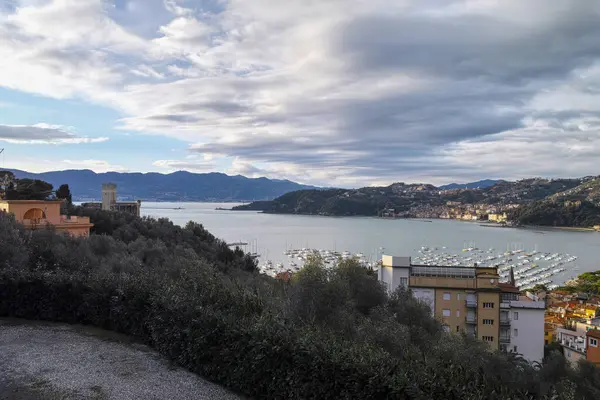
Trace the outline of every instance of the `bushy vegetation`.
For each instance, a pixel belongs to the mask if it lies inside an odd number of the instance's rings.
[[[600,271],[596,271],[594,272],[586,272],[578,276],[576,280],[575,284],[567,286],[562,287],[559,289],[572,293],[576,293],[585,294],[589,296],[596,295],[600,295]]]
[[[200,225],[191,223],[182,229],[163,219],[157,220],[91,210],[73,209],[73,213],[90,215],[96,226],[88,240],[66,237],[47,230],[29,231],[23,229],[9,216],[0,214],[0,315],[94,325],[131,335],[145,342],[180,365],[253,398],[282,399],[600,399],[600,374],[592,365],[582,363],[577,370],[570,369],[563,356],[552,352],[543,366],[531,366],[514,354],[505,355],[488,351],[485,344],[460,334],[445,333],[428,308],[403,290],[388,296],[373,274],[352,261],[343,261],[333,268],[325,268],[320,259],[315,258],[289,282],[277,281],[256,273],[251,259],[239,251],[229,250]]]
[[[597,205],[588,201],[582,201],[579,206],[569,205],[565,205],[565,202],[547,201],[538,201],[527,205],[522,206],[517,209],[513,210],[509,218],[517,223],[528,225],[553,226],[570,227],[592,227],[596,225],[600,225],[600,207]]]
[[[52,196],[53,192],[53,186],[50,184],[41,180],[24,178],[22,179],[17,179],[11,171],[0,171],[0,199],[11,200],[45,200]]]

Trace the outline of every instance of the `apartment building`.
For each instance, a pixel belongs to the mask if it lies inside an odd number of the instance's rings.
[[[557,342],[562,346],[565,357],[574,367],[581,358],[600,366],[600,318],[593,318],[588,320],[581,319],[581,320],[569,321],[567,327],[562,327],[556,328],[555,335]]]
[[[510,351],[521,354],[528,360],[541,362],[544,354],[545,326],[545,302],[539,301],[536,296],[529,294],[509,297],[505,290],[501,295],[502,300],[501,307],[500,348],[506,351]]]
[[[447,332],[464,332],[489,343],[492,349],[518,352],[531,361],[541,361],[543,357],[544,335],[544,318],[545,304],[535,299],[520,295],[519,291],[514,285],[500,283],[496,267],[463,266],[459,267],[447,266],[412,265],[410,257],[383,256],[378,275],[379,280],[385,284],[390,292],[400,287],[411,289],[412,295],[430,306],[433,316],[441,320]]]

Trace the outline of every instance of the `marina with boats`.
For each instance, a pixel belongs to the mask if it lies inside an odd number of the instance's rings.
[[[511,270],[514,275],[517,287],[523,290],[530,289],[536,285],[544,285],[551,290],[556,288],[567,280],[563,276],[569,272],[573,276],[578,275],[579,267],[574,263],[579,257],[568,254],[541,252],[537,250],[527,251],[521,248],[498,251],[493,248],[482,249],[472,246],[466,246],[459,252],[452,252],[446,247],[432,247],[424,246],[417,250],[418,255],[412,257],[413,265],[457,266],[492,266],[497,268],[502,282],[509,282]],[[359,252],[341,251],[305,248],[285,250],[284,254],[289,260],[274,263],[268,259],[259,265],[260,272],[274,277],[282,273],[293,273],[299,271],[311,256],[321,257],[325,266],[332,266],[341,260],[354,259],[366,268],[377,270],[385,248],[381,247],[373,255],[369,256]]]

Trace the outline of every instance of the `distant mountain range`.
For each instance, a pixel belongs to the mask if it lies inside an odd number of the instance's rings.
[[[474,189],[481,188],[481,189],[489,187],[503,181],[504,180],[497,180],[485,179],[480,181],[462,184],[454,183],[449,184],[440,186],[439,189],[443,190],[460,189]]]
[[[181,171],[169,174],[151,173],[119,173],[115,172],[97,173],[90,170],[71,170],[36,173],[9,169],[18,178],[25,178],[38,179],[51,183],[56,190],[61,184],[69,184],[74,201],[100,200],[102,183],[117,183],[117,196],[121,200],[168,201],[203,201],[226,202],[241,202],[259,200],[270,200],[289,192],[305,189],[317,189],[313,186],[303,185],[287,180],[282,180],[262,178],[248,178],[240,175],[232,176],[221,173],[206,173],[200,174]]]

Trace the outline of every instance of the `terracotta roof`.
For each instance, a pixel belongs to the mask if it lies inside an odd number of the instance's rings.
[[[508,283],[498,283],[498,285],[502,292],[515,293],[520,293],[519,289],[516,287]]]
[[[589,337],[599,338],[600,340],[600,330],[594,329],[590,330],[589,330],[586,335]]]

